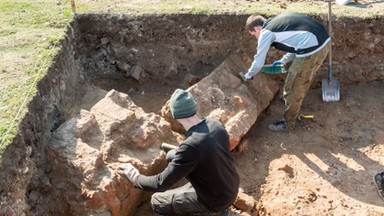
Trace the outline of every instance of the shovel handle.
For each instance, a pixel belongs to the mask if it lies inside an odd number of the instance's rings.
[[[165,151],[166,152],[170,151],[170,150],[178,148],[179,147],[171,144],[165,143],[161,143],[160,148],[160,149]]]
[[[331,4],[332,0],[328,0],[328,28],[330,39],[329,43],[330,43],[329,53],[328,55],[329,59],[328,66],[328,82],[330,83],[332,79],[332,33],[333,35],[331,22],[332,18],[331,16],[332,14],[332,6]]]

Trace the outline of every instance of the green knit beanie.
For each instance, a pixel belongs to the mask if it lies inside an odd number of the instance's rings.
[[[190,117],[197,113],[197,106],[195,101],[192,95],[187,91],[180,89],[176,89],[174,93],[172,95],[170,99],[170,107],[172,115],[175,119],[178,119]]]

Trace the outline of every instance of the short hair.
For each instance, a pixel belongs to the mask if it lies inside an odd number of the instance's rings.
[[[250,31],[254,31],[254,27],[261,26],[263,26],[264,22],[265,22],[266,18],[262,17],[264,16],[254,14],[250,16],[249,16],[246,22],[245,28]]]

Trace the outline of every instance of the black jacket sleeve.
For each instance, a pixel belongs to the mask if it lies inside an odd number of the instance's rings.
[[[181,144],[179,148],[176,152],[175,157],[162,172],[156,175],[149,176],[140,175],[134,183],[137,188],[148,191],[160,192],[168,189],[177,182],[181,179],[189,174],[194,168],[198,162],[199,155],[197,150],[192,147],[185,144]]]

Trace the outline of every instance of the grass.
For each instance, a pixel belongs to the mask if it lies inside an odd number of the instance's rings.
[[[57,45],[59,41],[64,35],[66,27],[72,18],[72,13],[65,0],[57,1],[39,0],[41,1],[19,0],[2,0],[0,3],[0,36],[0,79],[1,77],[0,89],[0,154],[11,141],[17,133],[18,125],[21,120],[27,111],[28,102],[32,99],[36,91],[36,85],[40,79],[44,76],[51,63],[53,58],[60,48]]]
[[[27,111],[28,102],[32,99],[36,91],[36,84],[46,73],[60,47],[58,46],[60,39],[64,37],[65,31],[67,26],[73,18],[70,0],[0,0],[0,7],[0,125],[0,158],[1,153],[17,133],[18,125]],[[268,16],[287,11],[311,14],[327,14],[328,10],[326,1],[291,1],[257,0],[196,0],[192,1],[178,0],[82,0],[76,2],[76,9],[78,13],[125,13],[137,15],[159,13],[170,14],[184,13],[195,14],[243,14],[260,13]],[[333,13],[339,15],[352,14],[358,17],[373,18],[382,17],[384,9],[372,8],[372,4],[363,4],[357,3],[351,6],[343,6],[333,5]]]
[[[76,2],[78,12],[105,13],[128,13],[135,14],[162,13],[178,13],[201,14],[243,14],[260,13],[268,16],[283,12],[296,12],[310,14],[327,14],[328,10],[328,3],[324,0],[303,1],[301,0],[296,1],[288,0],[203,0],[190,0],[188,1],[178,0],[106,0],[102,1],[88,0],[82,0]],[[343,6],[337,5],[333,0],[332,9],[334,14],[342,16],[350,16],[364,18],[372,18],[384,15],[384,2],[372,0],[359,1],[350,3],[349,5]]]

